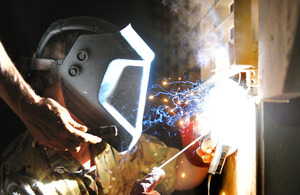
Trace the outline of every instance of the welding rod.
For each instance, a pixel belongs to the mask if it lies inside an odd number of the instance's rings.
[[[165,173],[162,168],[186,150],[191,146],[201,139],[204,136],[200,136],[192,142],[187,146],[180,151],[168,160],[159,167],[153,167],[150,173],[148,174],[143,178],[137,181],[135,185],[134,185],[130,195],[143,194],[152,191],[155,187],[161,180],[164,177]]]
[[[202,138],[205,136],[200,136],[192,142],[176,154],[164,163],[159,167],[161,169],[166,165],[173,160],[178,156],[181,154],[194,144]]]

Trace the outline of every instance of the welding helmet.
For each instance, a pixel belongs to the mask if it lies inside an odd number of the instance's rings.
[[[133,147],[140,137],[142,130],[142,122],[146,96],[150,67],[152,61],[154,57],[154,53],[133,29],[130,25],[120,30],[110,23],[96,18],[86,17],[74,17],[63,19],[53,23],[44,34],[39,44],[34,57],[23,59],[23,61],[29,69],[38,72],[47,72],[47,77],[43,81],[43,85],[49,85],[57,80],[60,83],[67,109],[83,122],[88,127],[90,132],[99,136],[117,150],[121,152],[127,151]],[[43,50],[49,40],[59,34],[67,31],[78,31],[89,32],[79,35],[76,39],[70,50],[63,59],[46,59],[42,58]]]

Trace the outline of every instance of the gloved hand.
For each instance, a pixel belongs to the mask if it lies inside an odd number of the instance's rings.
[[[214,155],[216,145],[218,144],[214,141],[208,136],[201,141],[201,145],[196,151],[196,152],[201,158],[204,163],[209,164],[210,164]]]
[[[209,136],[205,136],[198,142],[197,142],[190,147],[185,151],[185,154],[187,158],[193,165],[201,167],[208,167],[212,159],[215,146],[216,146],[216,142],[212,141]],[[200,134],[202,133],[197,130],[198,126],[197,122],[193,121],[191,121],[188,126],[181,126],[181,136],[182,140],[183,148],[185,147],[191,143],[200,136],[203,136]]]
[[[130,195],[140,195],[147,194],[156,195],[160,195],[160,193],[154,190],[154,189],[159,182],[164,178],[165,174],[164,170],[160,168],[156,167],[154,167],[149,174],[148,174],[143,178],[138,180],[133,187],[132,191],[131,191]]]

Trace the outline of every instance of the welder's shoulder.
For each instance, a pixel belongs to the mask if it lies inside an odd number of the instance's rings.
[[[33,146],[33,138],[27,131],[13,141],[0,156],[0,193],[11,192],[11,191],[16,192],[22,194],[28,194],[25,188],[36,181],[39,180],[47,175],[47,170],[49,170],[49,164],[44,154],[43,148],[40,146]]]
[[[11,143],[10,143],[1,155],[0,160],[1,168],[8,166],[9,167],[16,167],[25,165],[29,163],[33,163],[33,160],[42,156],[42,152],[41,147],[36,147],[34,143],[34,140],[31,134],[27,131],[26,131],[18,137]]]
[[[150,153],[151,154],[157,155],[160,154],[164,155],[167,153],[177,153],[179,149],[167,146],[164,142],[160,140],[156,137],[151,135],[143,134],[140,139],[139,142],[139,148],[140,148]]]
[[[142,178],[150,172],[153,167],[157,167],[164,163],[178,152],[178,149],[169,147],[157,138],[153,136],[146,135],[142,135],[137,144],[133,149],[125,154],[119,154],[113,149],[108,147],[103,153],[96,158],[96,162],[102,163],[97,167],[100,176],[101,184],[103,188],[103,191],[109,194],[129,194],[133,186],[138,179]],[[155,187],[160,193],[165,195],[170,194],[174,190],[176,171],[176,160],[171,162],[166,166],[164,168],[166,175],[164,179]],[[110,170],[109,172],[106,170]]]

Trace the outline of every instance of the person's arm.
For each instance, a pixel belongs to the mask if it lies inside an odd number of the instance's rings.
[[[25,124],[29,131],[40,144],[46,145],[54,148],[58,150],[78,150],[80,145],[82,142],[97,143],[101,141],[100,138],[86,133],[87,127],[79,124],[72,119],[67,110],[55,101],[53,99],[40,97],[34,91],[24,80],[8,56],[1,42],[0,43],[0,96],[21,119]]]
[[[177,168],[176,177],[175,190],[180,190],[178,191],[194,189],[196,187],[201,184],[206,177],[208,173],[208,167],[202,167],[193,165],[189,160],[184,153],[178,157],[177,162]]]
[[[216,143],[214,142],[208,137],[204,138],[192,145],[183,153],[178,157],[177,162],[177,168],[175,188],[177,190],[189,190],[194,188],[201,184],[206,177],[208,173],[209,166],[213,156],[214,150]],[[198,124],[194,124],[194,122],[190,122],[190,124],[186,127],[182,127],[180,132],[182,140],[183,147],[189,146],[194,140],[200,136],[198,132],[196,134],[194,131],[195,127],[198,127]]]

